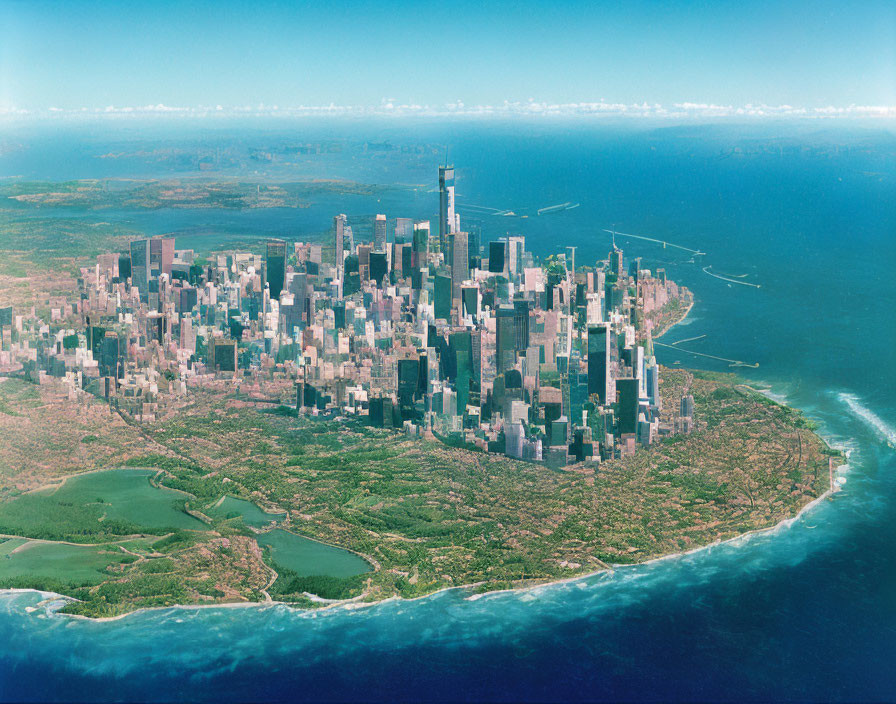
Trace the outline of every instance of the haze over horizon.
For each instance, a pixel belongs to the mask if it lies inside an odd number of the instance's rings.
[[[0,6],[0,115],[145,114],[201,114],[634,115],[640,117],[895,117],[896,108],[896,6],[890,3],[795,2],[784,5],[756,0],[739,3],[566,3],[559,8],[527,1],[480,6],[463,0],[446,5],[401,2],[265,3],[259,7],[233,2],[160,3],[30,2],[5,0]]]

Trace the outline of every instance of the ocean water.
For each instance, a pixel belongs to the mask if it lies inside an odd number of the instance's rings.
[[[882,130],[787,127],[620,128],[556,125],[452,124],[341,126],[341,135],[447,144],[457,171],[461,217],[481,227],[484,241],[507,232],[525,234],[530,248],[543,255],[560,245],[575,245],[578,264],[604,256],[612,241],[603,228],[662,239],[707,253],[692,260],[687,252],[620,236],[624,250],[694,290],[696,303],[689,319],[662,338],[689,350],[760,365],[737,370],[748,380],[811,415],[828,441],[850,453],[842,491],[776,529],[673,558],[531,590],[474,597],[466,590],[451,590],[418,600],[306,613],[281,606],[151,611],[101,623],[63,617],[37,605],[45,596],[30,592],[0,596],[0,700],[481,700],[896,700],[896,278],[896,137]],[[259,217],[281,231],[324,232],[333,213],[326,202],[300,213],[193,213],[157,224],[164,231],[195,228],[250,234],[259,230]],[[393,182],[418,183],[435,175],[437,155],[390,165]],[[48,176],[50,147],[43,143],[33,161],[18,151],[14,169],[0,157],[0,172]],[[728,363],[661,347],[660,362],[728,371]],[[412,194],[400,215],[431,217],[438,207],[435,194]],[[343,162],[305,165],[303,174],[351,176]],[[66,161],[66,177],[97,175],[88,157]],[[535,209],[567,201],[581,203],[576,209],[537,217]],[[704,274],[704,268],[760,287],[731,284]],[[483,215],[483,208],[509,209],[528,218]],[[378,212],[376,201],[353,204],[355,214]],[[358,173],[378,173],[365,161]],[[242,138],[260,141],[261,131]]]

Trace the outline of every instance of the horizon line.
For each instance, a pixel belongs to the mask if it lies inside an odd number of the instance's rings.
[[[161,103],[138,106],[120,106],[30,109],[0,106],[0,120],[89,118],[166,117],[201,118],[277,117],[281,118],[322,116],[369,117],[604,117],[678,119],[712,118],[869,119],[896,119],[896,105],[861,105],[804,107],[787,104],[748,103],[741,106],[693,102],[678,102],[667,106],[659,103],[583,102],[507,101],[497,104],[466,104],[460,101],[434,106],[383,99],[378,105],[303,105],[288,107],[262,103],[237,106],[171,106]]]

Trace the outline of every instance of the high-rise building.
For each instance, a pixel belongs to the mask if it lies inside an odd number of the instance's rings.
[[[399,359],[397,365],[397,394],[400,414],[403,420],[415,419],[417,415],[414,405],[414,399],[417,394],[419,385],[420,367],[418,359]]]
[[[470,273],[469,268],[468,237],[466,232],[455,232],[449,235],[449,244],[451,271],[452,289],[452,301],[460,301],[461,297],[461,286],[463,282],[469,278]]]
[[[587,359],[588,375],[588,394],[597,394],[601,405],[607,404],[608,399],[610,348],[610,340],[609,327],[605,325],[594,325],[588,327],[588,355]]]
[[[659,410],[662,410],[662,402],[659,389],[659,368],[657,363],[655,357],[651,357],[645,369],[647,394],[649,402]]]
[[[131,278],[132,274],[131,263],[131,256],[127,253],[120,253],[118,257],[118,276],[120,281],[125,281]]]
[[[270,289],[270,298],[278,300],[285,284],[286,264],[286,243],[282,240],[272,240],[267,243],[265,260],[267,281]]]
[[[375,252],[370,252],[369,259],[369,265],[370,279],[374,281],[378,286],[382,286],[385,279],[389,274],[387,256],[385,252]]]
[[[529,347],[530,333],[529,319],[531,302],[526,299],[517,299],[513,301],[514,309],[514,329],[515,351],[524,351]]]
[[[386,252],[386,232],[387,222],[385,214],[377,214],[374,223],[374,232],[373,251],[378,252]]]
[[[615,248],[609,255],[610,269],[613,274],[619,279],[622,279],[624,275],[623,262],[623,252],[620,250]]]
[[[512,368],[515,362],[516,354],[516,337],[515,322],[516,312],[513,305],[501,304],[496,311],[496,374],[500,376],[507,370]]]
[[[100,349],[99,372],[100,376],[113,377],[118,377],[118,367],[120,351],[119,339],[117,335],[114,331],[106,331],[101,343]]]
[[[453,358],[453,378],[457,394],[457,415],[463,415],[469,402],[470,396],[470,384],[473,378],[473,360],[471,338],[470,331],[464,331],[452,333],[449,340],[449,353]]]
[[[237,364],[236,360],[237,354],[237,341],[232,339],[212,338],[209,342],[208,348],[209,356],[208,364],[215,371],[228,372],[232,372],[236,370]]]
[[[414,222],[412,218],[396,218],[394,232],[396,242],[401,242],[410,243],[414,230]]]
[[[506,253],[507,245],[506,241],[491,241],[489,245],[488,269],[490,273],[506,274]]]
[[[440,319],[449,320],[451,313],[451,302],[452,280],[450,276],[440,273],[436,273],[434,283],[434,314],[436,319]]]
[[[143,239],[130,241],[131,278],[132,280],[132,285],[138,288],[140,293],[141,297],[146,297],[150,267],[150,249],[149,240]]]
[[[345,229],[347,222],[347,215],[341,214],[334,217],[335,251],[335,265],[341,277],[344,266],[344,260],[346,252],[345,241]]]
[[[175,242],[174,238],[168,237],[154,237],[149,240],[149,262],[150,278],[158,278],[162,273],[171,278],[173,259],[174,261]]]
[[[423,221],[414,223],[412,247],[412,266],[417,269],[423,267],[427,260],[429,249],[430,225],[429,221]]]
[[[469,263],[468,265],[470,270],[481,268],[481,230],[478,226],[467,229],[468,235],[468,249]]]
[[[637,433],[639,398],[639,380],[635,378],[616,379],[616,385],[619,411],[617,417],[617,424],[618,434]]]
[[[440,251],[446,252],[448,235],[456,231],[455,200],[455,187],[454,166],[447,165],[439,167],[440,214],[439,229],[439,239]]]
[[[358,245],[357,249],[359,274],[362,281],[368,280],[370,277],[370,262],[371,246],[366,244],[364,245]]]
[[[521,274],[525,251],[525,238],[521,236],[511,236],[507,238],[508,247],[507,251],[508,257],[508,269],[509,273],[513,278]]]
[[[470,316],[474,318],[479,315],[479,289],[477,285],[472,285],[462,286],[462,315],[466,316]]]
[[[631,365],[632,363],[632,375],[639,380],[639,397],[646,397],[647,393],[644,369],[644,348],[640,345],[635,345],[632,350]]]

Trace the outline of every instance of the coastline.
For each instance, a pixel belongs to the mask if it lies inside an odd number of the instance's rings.
[[[660,333],[651,336],[655,340],[662,337],[676,326],[680,324],[686,320],[695,304],[695,298],[692,292],[690,295],[690,302],[679,319],[670,324],[659,332]]]
[[[352,609],[368,607],[399,600],[411,602],[429,598],[450,590],[471,590],[482,585],[483,581],[466,584],[447,586],[419,596],[408,598],[395,594],[385,598],[367,602],[363,601],[366,591],[349,599],[330,601],[316,608],[297,606],[292,603],[273,600],[267,591],[277,577],[266,585],[263,592],[267,598],[263,601],[255,602],[250,601],[202,604],[177,604],[169,606],[146,607],[113,616],[95,617],[73,614],[60,615],[101,623],[120,620],[126,617],[144,612],[174,609],[242,608],[264,606],[285,606],[297,612],[312,613],[341,608]],[[650,557],[642,561],[628,564],[604,564],[600,569],[576,575],[524,585],[469,595],[466,599],[473,601],[488,595],[512,592],[522,593],[530,590],[583,580],[604,573],[613,573],[624,568],[633,568],[689,555],[721,545],[745,539],[791,525],[805,513],[838,491],[841,487],[832,485],[828,490],[804,505],[792,516],[782,519],[775,524],[755,529],[723,539],[719,539],[684,551]],[[695,299],[691,293],[690,301],[680,318],[660,332],[655,338],[661,337],[688,317],[694,305]],[[49,594],[35,589],[0,589],[0,596],[10,593],[33,592]],[[360,553],[350,550],[364,559],[378,571],[379,563]],[[64,595],[50,594],[51,597],[68,601],[74,600]],[[787,406],[782,400],[762,394],[776,403]],[[830,440],[818,434],[826,446],[830,447]],[[763,393],[761,389],[745,384],[758,393]],[[105,470],[90,470],[73,476]]]
[[[831,487],[813,500],[803,505],[795,515],[783,519],[772,525],[751,530],[722,540],[718,540],[683,551],[652,557],[640,562],[628,564],[610,564],[603,568],[582,574],[528,585],[468,595],[464,600],[473,601],[492,595],[504,593],[520,593],[585,580],[600,574],[614,573],[618,570],[631,569],[687,556],[716,547],[741,541],[748,541],[751,537],[790,527],[807,513],[841,490],[839,487]],[[351,599],[335,601],[314,609],[295,606],[287,601],[236,602],[209,604],[193,604],[147,607],[114,616],[102,617],[93,617],[76,614],[53,614],[96,623],[113,622],[142,613],[166,610],[226,609],[285,606],[298,613],[309,614],[342,608],[349,609],[367,608],[394,601],[411,602],[427,599],[448,591],[473,589],[484,583],[480,582],[445,587],[421,596],[406,598],[396,595],[370,602],[362,602],[363,594]],[[41,590],[24,588],[0,589],[0,597],[20,593],[36,593],[45,597],[44,601],[59,599],[71,601],[71,597]]]

